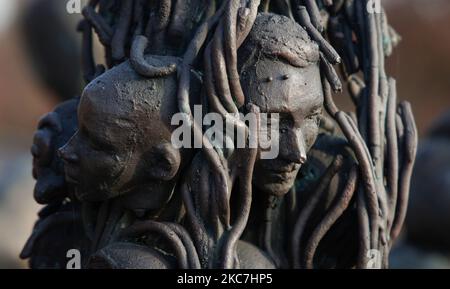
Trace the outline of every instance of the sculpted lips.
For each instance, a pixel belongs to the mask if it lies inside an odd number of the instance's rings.
[[[272,179],[273,177],[273,181],[278,182],[284,182],[289,181],[293,178],[295,178],[297,172],[301,165],[296,163],[286,163],[282,164],[279,162],[271,162],[263,165],[269,174]]]
[[[281,172],[275,173],[274,173],[271,175],[277,179],[277,180],[282,181],[289,181],[296,176],[296,172],[294,169],[294,171],[279,173]]]
[[[266,170],[267,170],[276,174],[282,174],[291,173],[299,169],[301,165],[296,163],[291,163],[283,162],[275,160],[276,161],[271,161],[263,162],[262,167]]]
[[[291,164],[293,165],[277,168],[272,169],[272,172],[283,174],[284,173],[291,173],[297,170],[300,166],[301,165],[295,164]]]

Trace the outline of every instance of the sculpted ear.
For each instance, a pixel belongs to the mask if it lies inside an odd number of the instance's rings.
[[[159,179],[167,181],[173,179],[177,173],[180,167],[181,158],[179,150],[175,149],[170,143],[165,143],[157,146],[153,148],[151,153],[148,156],[149,159],[147,161],[150,165],[149,170],[150,176],[155,179]]]

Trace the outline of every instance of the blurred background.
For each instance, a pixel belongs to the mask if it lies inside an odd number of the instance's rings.
[[[81,15],[75,14],[70,15],[66,11],[66,0],[0,0],[0,232],[0,268],[26,268],[26,262],[19,260],[18,255],[31,232],[39,207],[32,198],[34,181],[31,176],[32,158],[30,152],[33,135],[40,117],[51,110],[59,101],[79,95],[81,88],[79,56],[79,45],[81,38],[75,30]]]
[[[41,116],[50,111],[60,100],[80,94],[79,37],[75,30],[80,15],[67,13],[65,9],[66,0],[0,0],[0,268],[26,268],[26,262],[19,260],[18,255],[31,231],[39,207],[32,198],[34,182],[31,176],[32,157],[29,152],[34,131]],[[412,198],[404,236],[392,255],[391,266],[395,268],[450,268],[450,227],[450,118],[442,118],[446,111],[450,111],[450,33],[450,0],[382,0],[391,24],[402,37],[402,41],[388,61],[388,73],[397,79],[399,98],[411,101],[421,138],[421,143],[415,180],[412,185]],[[434,182],[432,188],[422,186]],[[347,103],[341,103],[337,103],[345,107]],[[423,213],[430,217],[424,218]]]

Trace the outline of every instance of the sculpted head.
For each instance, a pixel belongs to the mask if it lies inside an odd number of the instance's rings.
[[[36,184],[34,190],[34,196],[36,201],[41,204],[47,204],[56,201],[60,201],[70,196],[64,176],[63,163],[60,157],[55,153],[58,148],[66,143],[75,132],[77,128],[77,116],[76,112],[78,104],[78,99],[74,98],[60,104],[51,112],[42,117],[39,123],[38,128],[34,135],[33,144],[31,150],[33,157],[33,175],[36,179]]]
[[[177,110],[176,93],[177,85],[176,74],[165,77],[151,79],[140,76],[133,70],[128,61],[124,63],[109,70],[89,84],[83,92],[78,109],[78,130],[65,146],[60,149],[60,154],[64,160],[66,179],[75,184],[77,197],[81,200],[90,201],[101,201],[119,196],[146,186],[150,187],[151,195],[147,197],[157,205],[169,198],[175,177],[180,167],[182,153],[171,145],[171,130],[170,121],[172,116]],[[165,65],[178,61],[174,57],[161,57],[155,58],[147,57],[147,61],[154,65]]]
[[[297,174],[302,164],[306,161],[307,153],[315,141],[318,133],[319,121],[323,105],[323,95],[319,65],[319,49],[317,44],[311,40],[304,29],[294,21],[284,16],[264,13],[258,15],[252,30],[243,45],[238,52],[241,81],[247,102],[258,106],[263,113],[279,113],[279,139],[271,142],[279,144],[279,154],[277,158],[270,160],[263,159],[259,156],[255,164],[254,179],[254,185],[262,192],[280,196],[288,192],[293,185]]]

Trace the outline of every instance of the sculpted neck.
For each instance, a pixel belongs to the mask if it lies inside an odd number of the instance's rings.
[[[277,268],[282,268],[286,267],[286,260],[285,253],[283,248],[287,248],[285,245],[284,231],[288,229],[286,197],[278,197],[264,193],[253,187],[253,196],[252,207],[247,227],[243,235],[242,239],[258,247],[266,253],[270,257]]]

